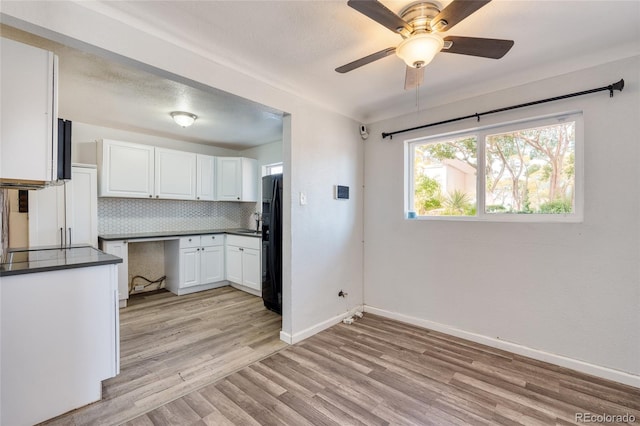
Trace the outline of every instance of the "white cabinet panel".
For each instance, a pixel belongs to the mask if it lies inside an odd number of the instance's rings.
[[[257,201],[257,189],[258,183],[257,160],[243,157],[217,157],[216,162],[216,198],[221,201],[240,201],[253,202]]]
[[[255,290],[261,291],[261,262],[259,250],[244,248],[243,252],[242,267],[242,284]]]
[[[0,179],[13,179],[45,182],[57,179],[57,58],[52,52],[4,38],[0,38],[0,120],[1,124],[0,129]]]
[[[128,266],[128,242],[124,240],[118,240],[116,241],[103,241],[100,248],[104,252],[121,258],[123,262],[117,265],[118,298],[120,307],[126,307],[127,302],[129,295]]]
[[[72,179],[63,185],[53,186],[36,191],[29,191],[29,245],[33,247],[38,246],[56,245],[61,246],[73,244],[86,244],[97,247],[97,177],[95,168],[73,166],[72,171]]]
[[[224,235],[219,233],[214,235],[189,236],[174,240],[165,242],[165,271],[167,276],[166,288],[175,294],[180,295],[200,291],[225,285],[225,266]]]
[[[161,148],[155,148],[155,197],[166,199],[183,199],[192,200],[196,199],[196,154],[192,153]]]
[[[183,288],[198,285],[200,284],[200,248],[188,248],[180,250],[180,288]]]
[[[242,284],[242,274],[243,270],[242,265],[242,251],[240,247],[232,246],[227,246],[226,251],[226,274],[227,280],[235,283]]]
[[[227,235],[226,256],[227,280],[246,287],[261,293],[261,270],[260,239],[252,237],[246,237],[234,235]]]
[[[98,156],[99,196],[106,197],[152,198],[154,191],[154,147],[145,145],[109,140],[98,141],[97,158]]]
[[[197,178],[196,189],[197,187],[196,199],[201,200],[206,200],[211,201],[215,199],[215,169],[216,157],[198,154],[197,157]]]
[[[97,239],[98,235],[97,228],[97,172],[95,168],[85,167],[72,167],[72,179],[65,184],[66,228],[67,244],[87,244],[97,247],[98,243]]]
[[[217,192],[217,199],[221,201],[241,201],[241,190],[242,168],[241,158],[231,157],[217,157],[216,169],[217,179],[216,178]]]
[[[200,248],[201,275],[200,277],[201,283],[210,283],[224,280],[224,246],[210,246]]]

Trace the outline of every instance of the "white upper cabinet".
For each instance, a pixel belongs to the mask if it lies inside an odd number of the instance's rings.
[[[257,202],[257,197],[258,174],[257,171],[257,160],[248,158],[238,157],[217,157],[216,164],[216,199],[222,201],[240,201]]]
[[[216,158],[212,156],[197,154],[197,182],[196,187],[197,191],[196,195],[196,199],[201,200],[213,201],[215,198],[215,170]]]
[[[169,199],[196,200],[196,154],[182,151],[173,150],[162,148],[155,148],[155,198]]]
[[[97,157],[99,180],[99,187],[98,196],[105,197],[152,198],[154,194],[154,146],[109,140],[98,140],[97,147]]]
[[[51,52],[4,38],[0,38],[0,123],[0,180],[7,182],[12,180],[42,182],[57,181],[57,57]]]

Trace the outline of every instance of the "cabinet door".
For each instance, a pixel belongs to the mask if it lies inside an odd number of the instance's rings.
[[[217,157],[216,162],[216,190],[217,188],[216,198],[221,201],[241,201],[241,190],[242,168],[241,158],[231,157]]]
[[[62,184],[58,186],[52,186],[36,191],[29,191],[29,247],[54,245],[60,246],[65,244],[65,188]]]
[[[201,248],[200,251],[201,273],[200,280],[202,284],[206,284],[224,280],[224,246],[211,246]]]
[[[125,197],[132,198],[151,198],[154,193],[154,147],[145,145],[108,140],[103,140],[98,143],[99,196]]]
[[[180,250],[180,288],[184,288],[201,284],[200,283],[200,248],[188,248]]]
[[[249,158],[242,158],[242,182],[241,201],[250,202],[256,202],[258,199],[258,184],[259,180],[258,173],[258,165],[257,160]]]
[[[166,199],[181,199],[192,200],[196,199],[196,154],[192,153],[161,148],[155,148],[155,197]]]
[[[242,250],[240,247],[232,246],[227,246],[225,254],[226,254],[226,277],[228,281],[234,282],[238,284],[242,284]]]
[[[116,241],[102,241],[101,250],[107,253],[121,258],[123,262],[117,265],[118,295],[121,307],[126,306],[126,302],[129,296],[128,264],[128,245],[127,241],[121,240]]]
[[[196,199],[201,200],[207,200],[211,201],[215,199],[215,163],[216,159],[212,156],[197,154],[197,166]]]
[[[243,276],[242,284],[250,288],[261,291],[261,276],[260,272],[261,262],[259,250],[245,248],[243,249],[242,264],[242,278]]]
[[[97,247],[97,173],[95,168],[76,167],[72,167],[72,180],[65,184],[66,226],[65,230],[67,239],[67,244],[87,244]]]
[[[0,114],[0,143],[2,154],[0,158],[0,178],[39,181],[50,181],[57,177],[57,151],[53,149],[57,144],[57,59],[52,52],[4,38],[0,38]]]

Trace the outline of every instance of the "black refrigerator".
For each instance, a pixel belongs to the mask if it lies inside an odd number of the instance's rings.
[[[282,313],[282,215],[283,211],[282,200],[282,174],[275,174],[263,177],[262,182],[262,265],[262,295],[265,307],[280,314]]]

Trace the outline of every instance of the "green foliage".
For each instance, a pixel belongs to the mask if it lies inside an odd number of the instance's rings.
[[[445,210],[445,215],[468,215],[468,211],[469,212],[473,211],[475,215],[475,206],[471,202],[469,195],[465,192],[456,189],[448,194],[444,202]]]
[[[416,179],[415,196],[416,207],[419,214],[423,214],[429,211],[440,208],[442,207],[441,196],[441,188],[438,181],[427,176],[421,176]]]
[[[502,205],[487,205],[485,208],[486,212],[489,213],[501,213],[506,211],[508,209]]]
[[[546,214],[554,214],[571,213],[573,210],[573,204],[571,199],[563,198],[541,204],[539,209],[539,213]]]

